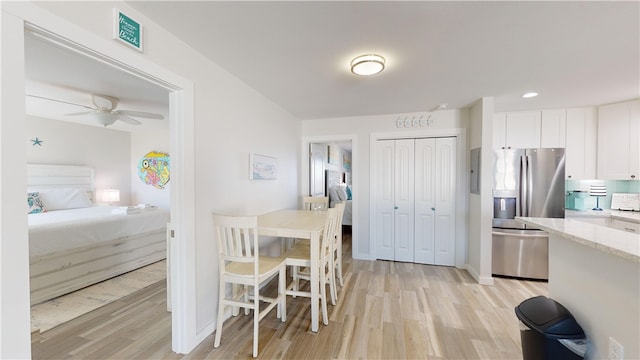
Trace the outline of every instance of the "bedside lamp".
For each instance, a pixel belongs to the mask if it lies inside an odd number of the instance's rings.
[[[590,189],[589,192],[590,196],[592,196],[596,197],[596,207],[591,210],[599,211],[602,211],[602,208],[599,207],[599,198],[601,197],[605,197],[607,193],[606,190],[606,185],[602,184],[597,185],[593,184],[594,185],[590,185]]]
[[[112,203],[119,202],[120,200],[120,191],[117,189],[108,189],[103,191],[103,201],[107,203]]]

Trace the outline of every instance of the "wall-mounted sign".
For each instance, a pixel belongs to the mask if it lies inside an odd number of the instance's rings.
[[[113,38],[118,40],[127,45],[141,52],[143,51],[143,28],[142,24],[114,8]]]

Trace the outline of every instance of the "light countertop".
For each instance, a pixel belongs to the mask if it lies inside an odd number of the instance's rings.
[[[543,230],[559,236],[629,260],[640,263],[640,235],[590,223],[570,218],[544,218],[516,217],[516,220]],[[612,212],[609,216],[613,216]]]
[[[565,217],[568,218],[584,217],[593,218],[615,218],[621,220],[633,222],[640,223],[640,212],[622,211],[605,209],[601,211],[588,210],[584,211],[572,210],[565,210]]]

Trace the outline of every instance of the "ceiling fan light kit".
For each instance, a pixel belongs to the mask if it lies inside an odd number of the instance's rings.
[[[362,55],[355,58],[351,61],[351,70],[353,74],[364,76],[369,76],[377,74],[384,70],[386,61],[384,57],[374,54],[365,54],[367,55]]]

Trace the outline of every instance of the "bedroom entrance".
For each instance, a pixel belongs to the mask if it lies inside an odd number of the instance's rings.
[[[41,40],[55,47],[69,51],[89,61],[148,82],[164,90],[169,107],[166,118],[170,128],[168,151],[176,160],[172,161],[171,189],[167,206],[172,214],[170,228],[173,241],[163,243],[164,250],[169,243],[168,253],[181,254],[173,257],[169,277],[175,290],[171,292],[172,305],[172,349],[177,352],[188,352],[193,345],[196,326],[195,314],[188,310],[195,308],[195,288],[182,279],[193,279],[195,270],[193,265],[194,229],[193,219],[194,195],[187,192],[194,180],[193,143],[183,140],[193,135],[193,83],[189,80],[176,75],[138,55],[124,51],[115,44],[87,31],[79,30],[70,23],[47,12],[33,11],[35,6],[18,4],[13,9],[12,13],[2,12],[2,34],[13,34],[2,38],[3,64],[10,64],[12,72],[3,72],[3,87],[19,89],[21,91],[2,92],[3,118],[2,146],[4,154],[13,151],[14,157],[3,157],[3,170],[13,169],[12,181],[3,181],[2,195],[15,194],[11,196],[3,196],[3,206],[24,204],[24,191],[27,181],[24,147],[25,136],[29,136],[26,124],[14,120],[25,118],[25,95],[22,91],[27,89],[26,69],[30,60],[25,53],[26,37],[33,34]],[[29,268],[28,247],[3,247],[4,253],[12,256],[12,270],[21,276],[3,277],[3,289],[14,296],[3,297],[3,309],[13,308],[12,316],[3,319],[12,324],[15,331],[15,345],[2,349],[17,354],[27,354],[28,339],[24,337],[28,313]],[[3,216],[2,226],[4,235],[11,234],[17,244],[28,244],[28,234],[25,221],[18,220],[24,215],[16,213],[13,217]],[[120,185],[117,173],[103,173],[104,187],[115,184],[120,192],[120,202],[127,205],[137,201],[130,189]],[[29,145],[35,148],[51,149],[52,144],[65,140],[51,136],[49,140],[35,136]],[[105,193],[95,192],[91,197],[75,188],[74,199],[93,200],[104,202],[114,198],[101,197]],[[52,164],[64,163],[64,159],[55,154],[47,153],[39,160]],[[95,146],[102,152],[118,151],[124,143],[117,141],[105,146]],[[37,127],[36,132],[44,131],[44,125]],[[102,89],[90,90],[100,95]],[[75,140],[87,141],[82,135]],[[80,148],[70,150],[83,154]],[[162,238],[166,239],[167,232],[163,231]],[[40,26],[35,24],[46,24],[46,29]],[[78,90],[72,87],[65,90]]]
[[[347,135],[337,135],[322,137],[304,137],[302,143],[302,159],[308,159],[301,164],[302,183],[302,194],[307,194],[313,196],[328,196],[331,208],[337,202],[342,201],[346,202],[345,213],[343,219],[343,231],[351,234],[352,247],[356,244],[357,234],[356,205],[357,191],[354,180],[358,178],[356,173],[357,167],[354,161],[357,157],[356,140],[355,136]]]
[[[52,42],[34,30],[25,33],[25,62],[26,126],[28,139],[38,139],[27,151],[27,190],[33,199],[29,216],[31,329],[43,333],[60,324],[167,278],[167,225],[170,221],[171,199],[170,167],[169,90],[104,64]],[[101,117],[107,113],[90,110],[92,101],[95,106],[112,106],[118,117]]]

